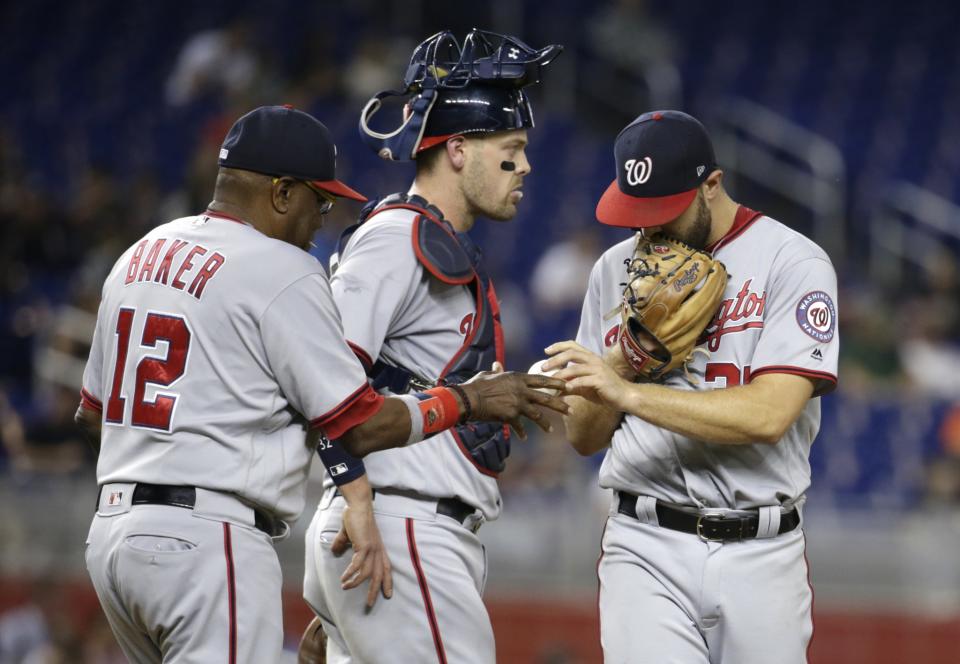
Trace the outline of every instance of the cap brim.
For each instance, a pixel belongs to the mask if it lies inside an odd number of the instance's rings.
[[[362,202],[367,202],[367,198],[338,180],[320,181],[315,180],[310,182],[315,186],[336,196],[348,198]]]
[[[618,183],[615,179],[602,196],[596,207],[596,217],[602,223],[618,227],[643,228],[663,225],[679,217],[690,205],[696,197],[697,189],[661,197],[636,197],[625,194],[619,189]]]

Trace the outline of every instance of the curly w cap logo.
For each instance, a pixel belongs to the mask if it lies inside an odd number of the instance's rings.
[[[647,182],[652,174],[652,161],[649,156],[639,160],[635,159],[630,159],[625,162],[624,166],[626,174],[627,183],[632,186],[636,186]]]

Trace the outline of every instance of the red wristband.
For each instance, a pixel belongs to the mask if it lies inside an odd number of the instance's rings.
[[[450,389],[443,387],[436,387],[421,393],[424,397],[418,404],[423,420],[423,434],[427,435],[448,429],[457,424],[460,418],[460,409],[455,395]]]

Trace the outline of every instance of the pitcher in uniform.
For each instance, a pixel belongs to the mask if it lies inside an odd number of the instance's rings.
[[[572,412],[565,420],[569,440],[582,455],[607,449],[600,471],[600,485],[614,491],[598,566],[601,640],[606,663],[658,662],[763,664],[804,662],[812,632],[811,602],[802,520],[803,495],[810,483],[809,451],[820,425],[820,396],[835,388],[838,351],[835,272],[825,252],[809,239],[771,218],[734,202],[725,191],[708,134],[695,118],[675,110],[643,114],[620,133],[615,146],[617,177],[598,203],[597,218],[604,223],[648,232],[657,229],[711,253],[725,264],[730,277],[722,301],[687,373],[678,369],[658,384],[636,384],[617,344],[619,315],[627,259],[632,256],[632,238],[612,247],[598,260],[591,274],[576,342],[560,342],[546,349],[552,358],[543,368],[568,381]]]
[[[333,295],[342,315],[346,338],[365,367],[375,390],[396,395],[435,384],[458,385],[505,359],[497,294],[481,263],[481,253],[467,234],[478,216],[505,222],[515,215],[530,166],[524,153],[533,119],[524,86],[538,82],[540,69],[560,52],[558,45],[535,50],[514,38],[476,30],[469,34],[461,50],[451,33],[438,33],[415,49],[401,93],[379,93],[362,112],[361,135],[382,157],[416,162],[416,178],[408,192],[389,196],[366,206],[359,224],[345,231],[331,266]],[[410,448],[374,453],[363,460],[373,490],[373,509],[393,567],[393,597],[368,609],[359,595],[339,590],[345,563],[329,551],[339,529],[344,502],[333,477],[307,533],[304,597],[317,614],[328,637],[327,664],[387,662],[494,663],[494,637],[482,596],[487,573],[485,551],[477,533],[483,523],[498,517],[502,506],[497,481],[510,452],[510,433],[496,422],[457,427]],[[371,124],[384,96],[410,94],[402,127],[390,133],[376,132]]]
[[[122,254],[105,281],[77,416],[99,450],[97,478],[101,490],[87,541],[86,561],[97,595],[124,654],[133,662],[276,662],[282,647],[281,570],[271,539],[282,537],[303,508],[309,463],[318,445],[324,455],[360,455],[412,442],[461,422],[464,415],[510,421],[543,401],[522,376],[504,374],[453,390],[441,387],[400,398],[385,398],[370,387],[363,368],[347,344],[323,267],[304,250],[337,197],[366,200],[335,178],[335,149],[326,127],[310,115],[286,106],[257,108],[236,121],[222,145],[214,200],[204,213],[160,225]],[[370,577],[379,591],[378,562],[386,560],[377,530],[360,510],[344,529],[363,559],[352,557],[351,584]],[[344,485],[348,494],[370,492],[365,477]]]

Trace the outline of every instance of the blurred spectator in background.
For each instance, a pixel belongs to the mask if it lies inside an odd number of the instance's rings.
[[[535,305],[541,310],[547,312],[574,310],[578,315],[583,301],[583,297],[593,265],[601,252],[598,233],[592,226],[585,226],[576,231],[568,238],[548,247],[534,267],[530,282],[530,289]]]
[[[79,646],[72,613],[73,609],[64,599],[64,589],[56,580],[40,578],[29,586],[27,601],[0,615],[0,664],[57,664],[78,661],[71,656],[79,653]]]
[[[941,447],[941,455],[933,460],[928,467],[926,501],[927,507],[954,509],[960,506],[960,402],[949,409],[940,427],[939,436]]]
[[[944,248],[929,254],[916,281],[908,286],[913,294],[901,308],[900,343],[900,359],[910,383],[922,393],[932,396],[960,400],[960,279],[955,256]]]
[[[840,298],[839,322],[843,336],[840,354],[840,371],[845,379],[839,384],[842,391],[867,397],[883,387],[892,391],[904,381],[898,345],[902,327],[897,323],[897,314],[888,304],[882,293],[869,286],[851,284],[841,290]]]
[[[11,406],[4,395],[0,393],[0,437],[11,470],[20,474],[58,474],[74,472],[83,468],[86,462],[91,459],[91,454],[82,440],[73,421],[73,415],[76,409],[76,388],[57,387],[54,391],[51,399],[37,416],[25,422]]]
[[[574,336],[579,324],[581,307],[593,265],[601,252],[597,224],[583,224],[571,233],[569,237],[548,247],[536,263],[530,279],[530,302],[519,304],[526,307],[525,318],[532,318],[533,326],[527,346],[535,349],[534,358],[540,358],[540,349],[560,339]],[[528,361],[522,368],[530,365]]]
[[[241,18],[222,28],[199,32],[188,39],[181,50],[176,64],[166,83],[166,100],[172,106],[182,106],[188,104],[196,98],[209,93],[221,94],[229,98],[246,93],[254,84],[261,72],[261,67],[251,41],[251,30],[248,21]]]
[[[407,62],[415,44],[408,39],[386,36],[373,31],[364,35],[357,44],[354,54],[344,72],[343,83],[350,105],[359,111],[369,98],[371,90],[398,89],[402,87],[402,79],[398,75],[395,67],[390,68],[390,64]]]

